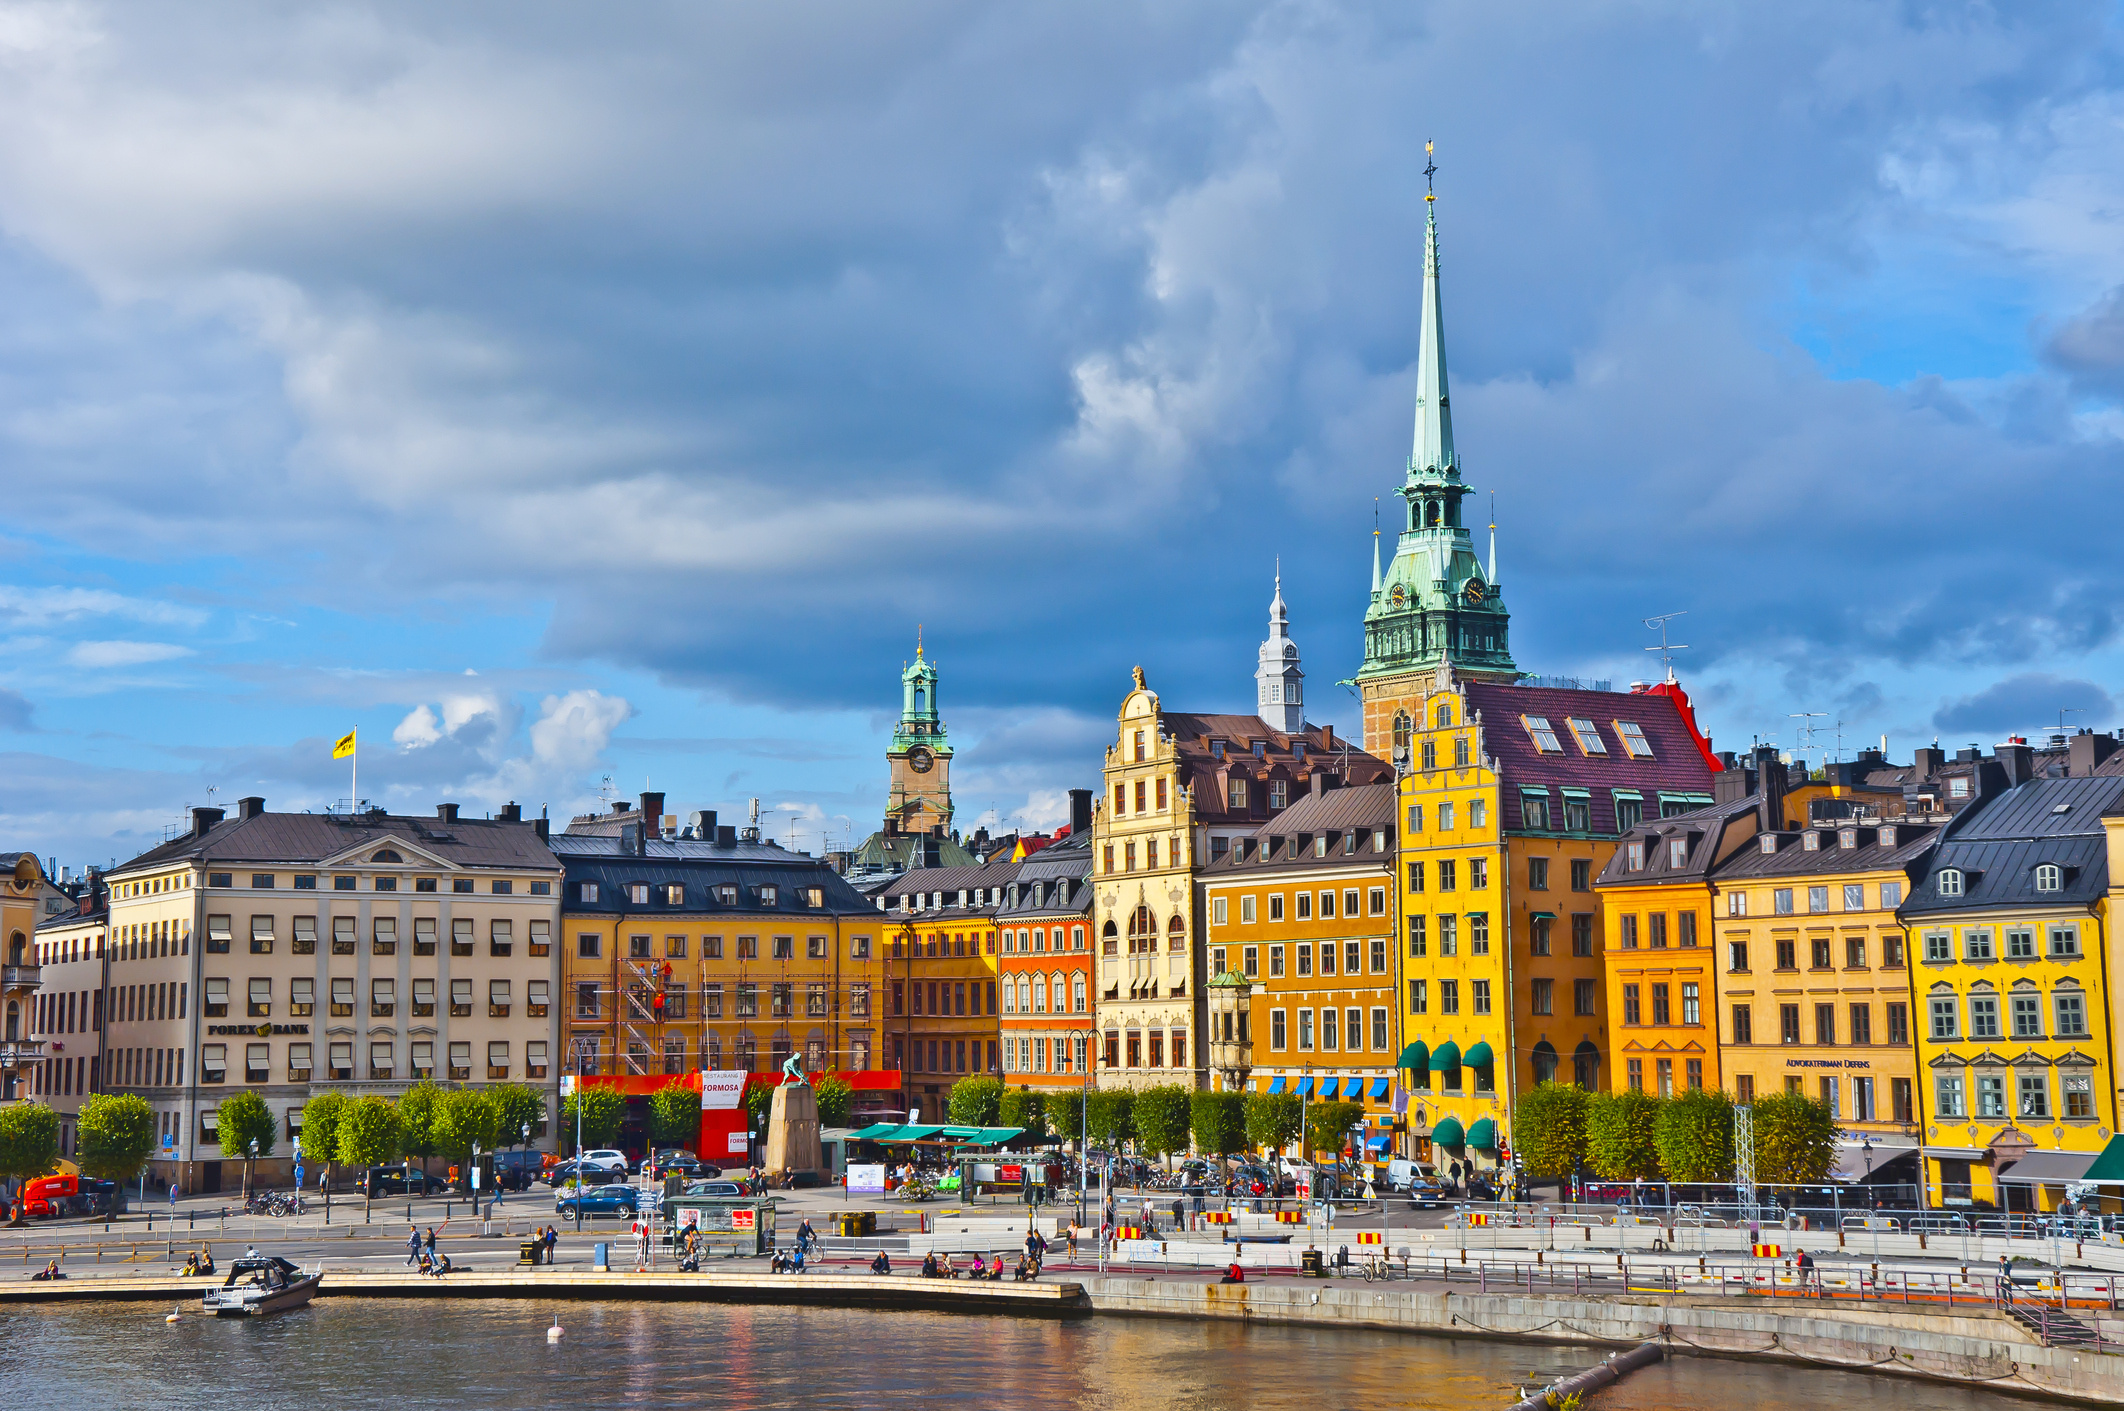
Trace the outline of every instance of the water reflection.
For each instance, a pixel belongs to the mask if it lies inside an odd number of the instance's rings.
[[[448,1408],[716,1405],[729,1408],[864,1407],[915,1396],[987,1407],[1091,1406],[1125,1411],[1189,1411],[1193,1408],[1486,1408],[1508,1406],[1513,1388],[1586,1367],[1599,1355],[1584,1349],[1424,1338],[1368,1332],[1106,1318],[1063,1324],[941,1315],[624,1303],[543,1305],[527,1301],[427,1302],[337,1299],[266,1320],[161,1322],[167,1307],[144,1304],[10,1309],[0,1315],[0,1368],[15,1404],[79,1404],[193,1411],[204,1402],[234,1402],[250,1408],[303,1407],[392,1399]],[[1997,1411],[2030,1403],[2000,1395],[1829,1371],[1685,1358],[1639,1374],[1598,1399],[1599,1411],[1728,1411],[1742,1394],[1753,1411],[1792,1411],[1848,1403],[1884,1411]],[[543,1331],[556,1312],[568,1331],[559,1346],[548,1346]]]

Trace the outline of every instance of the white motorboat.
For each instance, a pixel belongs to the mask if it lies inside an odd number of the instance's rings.
[[[305,1275],[298,1266],[281,1257],[251,1255],[235,1260],[223,1285],[204,1292],[204,1312],[218,1316],[244,1316],[276,1312],[309,1303],[321,1283],[321,1273]]]

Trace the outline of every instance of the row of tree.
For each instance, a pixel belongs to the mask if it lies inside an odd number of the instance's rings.
[[[947,1112],[950,1121],[959,1125],[1021,1127],[1034,1137],[1073,1141],[1081,1136],[1092,1147],[1113,1150],[1130,1141],[1144,1156],[1165,1157],[1190,1152],[1223,1158],[1248,1149],[1279,1151],[1300,1138],[1302,1122],[1308,1152],[1339,1150],[1364,1113],[1360,1104],[1343,1102],[1302,1103],[1295,1094],[1200,1092],[1176,1084],[1135,1090],[1070,1090],[1042,1093],[1009,1088],[993,1077],[968,1077],[953,1086]]]
[[[1585,1170],[1604,1180],[1665,1180],[1683,1183],[1723,1183],[1735,1177],[1735,1105],[1723,1091],[1690,1091],[1667,1099],[1640,1092],[1591,1093],[1570,1084],[1545,1083],[1521,1095],[1513,1108],[1512,1127],[1522,1171],[1532,1180],[1561,1179]],[[1823,1181],[1834,1166],[1838,1123],[1826,1103],[1796,1092],[1758,1098],[1752,1105],[1755,1180],[1767,1184],[1808,1184]]]

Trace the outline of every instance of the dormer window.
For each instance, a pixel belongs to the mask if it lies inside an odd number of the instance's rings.
[[[1645,845],[1643,841],[1638,839],[1634,839],[1628,844],[1627,851],[1628,868],[1632,871],[1642,871],[1645,864]]]
[[[2057,892],[2063,889],[2063,868],[2056,864],[2039,864],[2035,870],[2035,889],[2039,892]]]
[[[1841,850],[1854,850],[1859,846],[1858,832],[1856,828],[1847,827],[1838,830],[1838,843]]]
[[[1688,863],[1689,845],[1685,838],[1675,838],[1668,842],[1668,865],[1673,868],[1682,868]]]
[[[734,906],[738,904],[738,887],[733,884],[720,884],[715,887],[716,900],[719,905],[726,906]]]
[[[1567,722],[1583,754],[1590,756],[1605,756],[1608,752],[1593,720],[1580,718],[1568,718]]]
[[[1614,726],[1623,744],[1626,755],[1632,758],[1653,759],[1653,751],[1640,725],[1635,722],[1616,720]]]
[[[1257,759],[1265,759],[1266,747],[1266,740],[1256,739],[1251,742],[1252,752]]]
[[[1811,852],[1820,850],[1820,834],[1810,830],[1802,834],[1802,843],[1803,851]]]
[[[778,889],[776,885],[769,884],[758,887],[757,892],[760,905],[764,907],[773,907],[778,905]]]
[[[1774,854],[1777,850],[1777,836],[1773,833],[1766,832],[1760,835],[1759,843],[1761,852],[1766,855]]]
[[[1958,897],[1964,894],[1964,874],[1960,869],[1948,868],[1942,870],[1937,874],[1936,885],[1937,894],[1943,897]]]
[[[1958,777],[1948,780],[1948,796],[1952,799],[1966,799],[1969,795],[1969,780],[1965,777]]]
[[[645,883],[637,883],[628,885],[629,900],[632,905],[645,906],[649,903],[649,885]]]
[[[1214,760],[1221,763],[1225,760],[1226,742],[1221,739],[1211,739],[1210,744],[1210,750]]]
[[[1547,718],[1522,714],[1521,720],[1537,750],[1542,753],[1562,753],[1563,747],[1554,729]]]
[[[599,883],[592,881],[585,881],[580,884],[580,900],[584,903],[597,903],[599,896]]]
[[[1893,825],[1879,827],[1878,834],[1879,844],[1884,848],[1893,848],[1897,846],[1897,830]]]

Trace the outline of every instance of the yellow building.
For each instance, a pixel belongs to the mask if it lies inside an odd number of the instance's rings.
[[[1306,796],[1203,872],[1210,972],[1236,972],[1252,984],[1248,1024],[1253,1045],[1252,1087],[1257,1091],[1294,1092],[1306,1098],[1358,1102],[1366,1111],[1368,1145],[1383,1150],[1394,1122],[1393,1081],[1401,1039],[1395,1013],[1396,786],[1384,782]]]
[[[1017,877],[1021,865],[1000,859],[986,867],[920,869],[895,878],[879,891],[888,950],[888,1064],[903,1072],[908,1108],[924,1121],[944,1121],[951,1088],[963,1076],[1002,1076],[997,912],[1004,904],[1004,888]]]
[[[1511,1097],[1524,1088],[1558,1077],[1593,1089],[1602,1083],[1614,1017],[1603,1004],[1601,899],[1593,884],[1622,836],[1644,822],[1708,806],[1714,764],[1677,687],[1628,693],[1512,685],[1460,678],[1442,668],[1428,693],[1389,722],[1397,753],[1410,765],[1401,787],[1403,1065],[1412,1088],[1411,1133],[1442,1148],[1436,1159],[1486,1167],[1505,1151]]]
[[[1928,1079],[1918,1090],[1926,1196],[1952,1206],[1984,1201],[2009,1209],[2052,1209],[2118,1128],[2116,1069],[2109,1001],[2109,848],[2104,817],[2124,803],[2124,778],[2036,779],[1982,801],[1955,819],[1901,909],[1911,955],[1919,1066]]]
[[[0,1030],[0,1101],[17,1101],[26,1095],[26,1072],[43,1058],[42,1043],[31,1039],[30,1005],[34,1004],[41,984],[32,944],[37,925],[44,919],[45,894],[50,890],[42,867],[34,853],[0,854],[0,936],[4,936],[4,970],[0,970],[0,1015],[4,1015],[4,1030]]]

